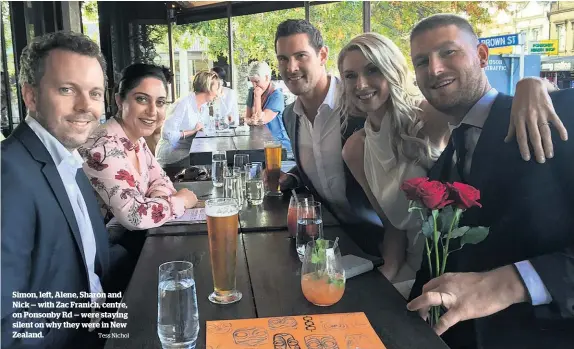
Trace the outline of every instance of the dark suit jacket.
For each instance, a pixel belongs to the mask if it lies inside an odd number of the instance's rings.
[[[445,333],[444,339],[454,348],[574,348],[574,141],[563,142],[553,129],[554,149],[555,156],[544,164],[522,161],[516,143],[503,143],[508,128],[512,98],[501,94],[496,99],[484,126],[473,156],[470,174],[467,182],[480,190],[482,208],[471,209],[464,213],[461,226],[490,226],[490,234],[484,241],[476,245],[465,245],[462,251],[452,253],[449,257],[446,271],[451,272],[482,272],[523,260],[530,260],[553,298],[552,304],[533,307],[528,303],[517,304],[489,317],[465,322],[455,326]],[[574,134],[574,89],[555,92],[551,94],[555,109],[570,134]],[[448,146],[429,173],[431,179],[445,181],[452,166],[453,148]],[[422,286],[429,280],[428,265],[424,259],[410,298],[420,295]]]
[[[370,204],[366,195],[359,183],[357,182],[345,163],[344,167],[346,182],[346,195],[353,210],[352,214],[355,216],[360,224],[355,224],[348,229],[359,230],[357,234],[352,234],[355,240],[368,254],[379,255],[377,244],[382,240],[382,235],[381,231],[382,223]],[[283,120],[287,133],[290,138],[296,165],[290,172],[299,178],[302,183],[298,184],[305,187],[329,209],[329,203],[320,196],[307,176],[299,160],[299,150],[298,145],[300,120],[293,110],[294,103],[287,106],[283,114]],[[348,138],[354,133],[364,127],[365,118],[350,117],[346,126],[341,130],[342,143],[343,147]],[[342,148],[340,151],[342,158]]]
[[[13,298],[13,292],[31,293],[50,292],[54,298],[36,299],[31,303],[47,301],[79,302],[87,299],[56,298],[56,292],[76,293],[79,298],[81,291],[90,292],[89,283],[79,228],[61,178],[50,154],[37,136],[26,123],[21,123],[9,138],[2,142],[1,176],[1,209],[2,215],[1,230],[2,306],[1,312],[2,336],[2,348],[86,348],[90,343],[85,342],[85,331],[65,329],[42,329],[44,339],[13,339],[13,332],[39,332],[39,330],[13,329],[12,324],[19,320],[13,317],[13,313],[52,311],[56,312],[69,311],[76,313],[87,310],[63,308],[42,310],[35,306],[25,309],[13,308],[13,301],[26,300]],[[95,270],[104,285],[109,263],[108,237],[93,190],[82,170],[76,177],[88,209],[96,240]],[[50,322],[51,320],[32,319],[19,319],[24,322]],[[80,322],[76,317],[71,322]]]

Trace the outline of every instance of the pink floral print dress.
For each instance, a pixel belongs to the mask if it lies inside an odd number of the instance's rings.
[[[143,137],[139,139],[137,144],[133,144],[128,138],[123,129],[116,119],[112,118],[98,128],[83,147],[79,147],[79,152],[85,161],[83,167],[85,173],[96,192],[106,219],[114,217],[128,230],[142,230],[160,226],[167,221],[180,216],[184,213],[185,209],[183,200],[173,196],[176,192],[172,182],[167,176],[149,149]],[[128,158],[127,151],[135,150],[140,166],[139,172]]]

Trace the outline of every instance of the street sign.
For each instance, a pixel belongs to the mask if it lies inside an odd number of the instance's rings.
[[[505,35],[489,37],[485,38],[479,38],[479,42],[486,44],[489,48],[493,48],[509,46],[519,45],[519,34],[508,34],[510,35]]]
[[[553,39],[550,40],[533,41],[529,43],[529,53],[533,54],[554,55],[558,54],[558,39]]]

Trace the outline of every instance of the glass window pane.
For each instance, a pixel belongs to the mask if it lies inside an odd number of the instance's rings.
[[[327,62],[328,73],[338,76],[337,59],[339,53],[345,44],[346,44],[354,37],[362,33],[363,17],[362,13],[363,1],[343,1],[326,4],[316,5],[311,2],[310,11],[310,22],[321,32],[323,39],[329,50],[329,58]]]
[[[277,26],[282,22],[288,19],[305,19],[305,14],[304,7],[291,9],[281,10],[243,16],[233,17],[234,41],[234,77],[237,79],[235,85],[238,95],[240,115],[244,115],[248,90],[251,85],[248,81],[248,73],[249,63],[253,61],[264,61],[268,63],[274,73],[273,81],[281,80],[277,70],[277,62],[274,42]],[[289,94],[288,89],[283,89],[284,93]],[[282,87],[281,83],[277,83],[277,87]]]
[[[4,31],[4,35],[6,52],[6,58],[8,79],[8,83],[10,91],[10,100],[7,101],[8,94],[4,91],[2,91],[2,126],[4,129],[4,124],[9,122],[5,117],[7,118],[8,113],[5,109],[7,106],[11,108],[12,118],[14,128],[20,123],[20,115],[18,103],[18,95],[17,86],[18,80],[16,74],[14,49],[12,37],[12,33],[9,3],[4,0],[1,5],[2,7],[2,26]]]
[[[83,1],[81,10],[83,33],[88,36],[97,43],[100,44],[99,31],[99,21],[98,8],[97,1],[93,0],[88,1]]]

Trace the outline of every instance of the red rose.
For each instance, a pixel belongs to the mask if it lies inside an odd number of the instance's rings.
[[[418,178],[414,178],[406,180],[405,180],[401,186],[401,190],[403,190],[404,191],[406,195],[408,200],[418,200],[419,198],[416,194],[417,190],[420,185],[424,183],[428,183],[428,178],[424,177],[416,177]]]
[[[454,201],[449,200],[449,191],[446,185],[440,182],[436,181],[431,181],[429,182],[423,183],[419,186],[417,190],[416,195],[423,204],[428,208],[432,210],[437,209],[441,209]]]
[[[472,186],[463,183],[457,182],[452,183],[454,184],[447,183],[450,193],[450,199],[454,201],[457,208],[464,209],[466,210],[475,206],[482,207],[482,206],[478,201],[480,198],[480,191]]]

